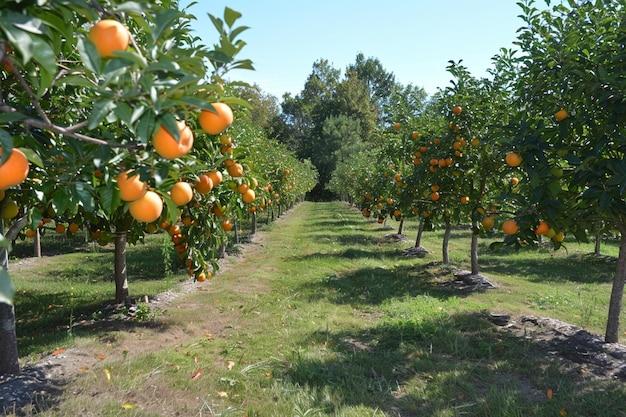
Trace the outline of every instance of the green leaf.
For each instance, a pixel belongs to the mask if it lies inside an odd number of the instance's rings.
[[[95,102],[93,108],[91,115],[90,113],[88,129],[92,130],[99,126],[102,122],[115,108],[116,104],[113,100],[109,99],[102,99]]]
[[[112,10],[118,12],[124,12],[128,13],[141,14],[145,12],[146,5],[143,3],[128,1],[112,7]]]
[[[164,113],[159,119],[159,123],[162,124],[165,129],[172,135],[177,142],[180,140],[180,133],[178,127],[176,123],[176,119],[173,114],[169,113]]]
[[[152,36],[155,43],[162,35],[165,31],[171,28],[174,24],[180,17],[180,12],[175,9],[167,9],[157,14],[155,21],[155,26],[152,32]]]
[[[13,148],[13,137],[4,129],[0,128],[0,145],[3,150],[3,152],[0,158],[0,163],[4,163],[9,156],[10,152]]]
[[[76,197],[83,207],[86,212],[92,212],[95,210],[95,206],[93,197],[91,193],[92,190],[90,185],[80,182],[76,182],[72,184],[72,193],[75,198]],[[72,199],[76,201],[76,198]]]
[[[9,276],[8,271],[4,268],[0,268],[0,302],[5,304],[12,305],[12,300],[15,292],[13,284]]]
[[[91,72],[95,73],[99,73],[100,69],[102,65],[102,61],[100,56],[94,44],[87,38],[83,37],[79,37],[77,47],[83,63]]]
[[[153,112],[149,111],[143,114],[139,120],[135,128],[136,133],[138,138],[141,143],[147,143],[153,132],[156,121],[156,118]]]
[[[27,116],[21,113],[17,112],[13,112],[9,113],[1,113],[0,116],[0,123],[14,122],[23,120],[27,118]]]
[[[29,162],[41,168],[44,168],[44,164],[39,154],[37,154],[34,150],[24,147],[26,148],[21,148],[22,151],[26,156]]]
[[[232,27],[236,20],[240,18],[242,15],[241,13],[234,10],[228,7],[226,7],[224,13],[224,17],[226,24],[230,27]]]

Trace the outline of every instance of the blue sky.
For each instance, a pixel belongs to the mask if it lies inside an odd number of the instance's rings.
[[[284,92],[291,92],[293,96],[301,91],[315,61],[324,58],[334,67],[344,71],[347,65],[354,63],[358,53],[377,58],[388,72],[394,73],[397,81],[405,85],[411,84],[424,88],[429,95],[449,85],[450,78],[445,69],[448,61],[462,59],[474,76],[486,76],[486,69],[491,66],[491,58],[503,47],[511,48],[518,28],[524,24],[519,17],[521,10],[514,0],[315,0],[305,1],[283,0],[201,0],[189,9],[198,19],[193,26],[206,45],[211,45],[218,37],[206,13],[221,17],[226,6],[238,11],[243,15],[237,24],[251,27],[239,37],[248,43],[239,56],[254,61],[255,71],[236,70],[230,73],[227,78],[258,84],[264,91],[280,98]],[[545,7],[543,0],[537,0],[537,6]],[[182,0],[183,5],[189,4],[189,0]]]

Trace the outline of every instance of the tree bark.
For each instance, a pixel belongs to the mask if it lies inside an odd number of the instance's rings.
[[[399,236],[402,235],[403,231],[404,221],[404,219],[401,219],[399,223],[398,231],[397,233]]]
[[[478,243],[479,235],[475,233],[472,233],[471,242],[471,246],[470,250],[471,254],[471,275],[477,275],[481,272],[479,271],[478,254]]]
[[[421,240],[423,232],[424,227],[423,224],[423,220],[421,217],[418,226],[418,230],[416,238],[415,245],[416,248],[421,246]]]
[[[41,237],[40,230],[38,227],[35,231],[34,242],[34,257],[38,258],[42,256],[41,245]]]
[[[19,373],[19,359],[17,347],[17,342],[15,328],[15,314],[13,305],[0,303],[0,376]],[[8,269],[8,253],[6,249],[0,250],[0,268]],[[0,234],[4,234],[4,228],[2,220],[0,218]]]
[[[626,225],[621,225],[620,230],[621,235],[620,240],[620,247],[618,259],[610,297],[610,302],[605,337],[605,342],[610,343],[619,343],[620,316],[622,308],[623,297],[626,278]]]
[[[450,223],[446,224],[442,246],[442,260],[445,265],[449,264],[449,256],[448,249],[450,236],[452,227]]]
[[[257,215],[256,211],[253,211],[251,217],[252,217],[251,224],[251,235],[253,235],[256,233],[257,225]]]
[[[114,258],[114,268],[115,284],[116,288],[115,293],[115,302],[118,304],[125,304],[129,295],[127,276],[126,247],[127,243],[126,230],[121,231],[117,230],[115,236],[114,243],[115,247]]]

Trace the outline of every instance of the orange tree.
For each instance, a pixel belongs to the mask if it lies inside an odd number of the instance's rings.
[[[517,43],[521,53],[517,61],[507,69],[518,74],[516,107],[521,110],[515,119],[515,139],[511,146],[522,158],[520,166],[528,176],[528,192],[517,197],[519,233],[511,238],[520,241],[536,240],[535,229],[541,220],[545,222],[555,248],[561,247],[564,232],[583,242],[599,222],[620,233],[620,250],[613,282],[605,336],[607,342],[618,342],[624,287],[626,280],[626,202],[623,195],[626,185],[626,163],[624,159],[626,147],[626,109],[624,72],[626,68],[626,25],[623,2],[569,2],[569,6],[562,5],[540,12],[528,0],[521,4],[526,25],[520,30]]]
[[[223,20],[210,16],[220,34],[220,41],[210,51],[191,36],[189,25],[190,16],[178,10],[176,1],[166,1],[159,4],[115,1],[104,4],[52,2],[43,5],[17,4],[0,10],[0,60],[4,67],[0,79],[0,145],[2,152],[0,168],[10,162],[16,148],[23,149],[31,165],[28,179],[21,183],[11,183],[4,193],[3,206],[17,200],[20,208],[8,231],[13,235],[27,222],[32,229],[54,217],[63,227],[71,221],[68,233],[76,231],[74,224],[89,227],[94,235],[105,242],[113,233],[125,244],[127,238],[134,243],[141,239],[145,225],[164,216],[175,221],[189,204],[180,199],[181,194],[169,195],[176,182],[197,180],[201,173],[217,169],[229,159],[215,152],[212,136],[205,139],[203,131],[215,136],[216,131],[202,125],[204,119],[219,110],[215,102],[244,103],[225,95],[220,77],[231,67],[251,68],[249,61],[234,59],[244,43],[235,39],[243,28],[232,27],[240,14],[227,8]],[[201,272],[215,254],[216,241],[206,237],[215,229],[215,221],[210,214],[206,220],[207,230],[203,239],[187,240],[185,251],[195,272]],[[5,327],[3,335],[1,373],[17,369],[14,330]],[[120,172],[136,172],[141,183],[138,194],[128,198],[118,179]],[[190,130],[179,131],[180,120],[195,128],[196,140],[191,154],[186,154]],[[163,128],[175,143],[168,154],[155,137]],[[0,278],[4,301],[10,299],[10,282],[4,268]],[[12,305],[1,302],[3,322],[13,322]],[[102,19],[114,29],[111,40],[98,31]],[[209,62],[213,67],[212,75],[207,69]],[[6,238],[0,240],[6,248]]]

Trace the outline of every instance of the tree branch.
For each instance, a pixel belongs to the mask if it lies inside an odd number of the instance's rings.
[[[143,143],[132,142],[124,144],[119,143],[96,138],[76,132],[87,125],[88,121],[83,121],[72,126],[66,127],[55,125],[49,119],[43,120],[32,118],[27,118],[20,121],[26,126],[34,127],[77,139],[86,142],[98,145],[111,147],[112,148],[121,148],[135,150],[139,150],[144,148]],[[0,113],[9,113],[16,112],[18,111],[14,108],[5,104],[0,104]]]

